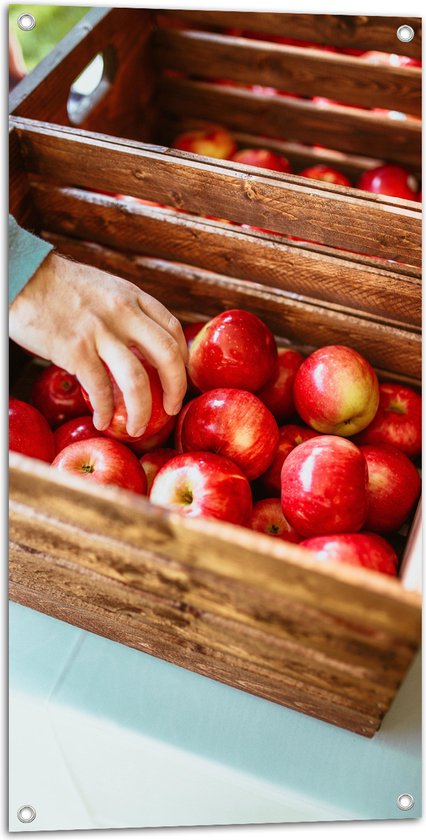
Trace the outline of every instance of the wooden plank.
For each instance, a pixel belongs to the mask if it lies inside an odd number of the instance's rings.
[[[309,97],[322,96],[357,106],[386,108],[421,116],[421,69],[414,67],[400,67],[376,65],[346,55],[258,41],[199,31],[184,31],[160,29],[155,35],[154,46],[156,63],[162,68],[175,70],[191,76],[230,80],[242,83],[269,86]]]
[[[55,187],[39,182],[33,184],[33,196],[39,218],[44,229],[57,234],[89,240],[108,247],[168,260],[191,261],[191,265],[228,276],[232,276],[317,299],[341,305],[412,325],[421,325],[421,280],[408,276],[383,268],[376,262],[375,266],[353,262],[342,253],[338,257],[301,247],[289,241],[252,232],[243,232],[238,228],[163,210],[82,191]]]
[[[421,59],[421,47],[422,21],[420,17],[363,16],[343,15],[299,14],[256,12],[189,10],[162,10],[160,15],[175,17],[191,25],[207,27],[234,28],[254,32],[315,42],[319,44],[351,49],[376,50],[405,55]],[[409,44],[400,42],[396,36],[397,27],[406,23],[414,28],[415,37]]]
[[[151,14],[145,10],[93,8],[13,91],[10,98],[10,113],[30,117],[70,126],[67,108],[67,103],[71,85],[79,74],[98,53],[108,51],[113,79],[103,98],[81,124],[85,129],[117,133],[132,137],[148,137],[150,131],[149,120],[144,130],[145,112],[149,112],[149,104],[153,90],[152,78],[147,74],[146,59],[146,48],[151,28]],[[132,85],[137,73],[144,71],[144,85]]]
[[[95,244],[44,233],[60,253],[131,280],[173,310],[191,309],[212,316],[226,309],[237,308],[246,309],[262,317],[275,334],[293,343],[320,346],[328,344],[347,344],[365,355],[373,366],[421,380],[421,336],[419,332],[391,325],[386,321],[369,320],[352,313],[342,307],[326,307],[274,288],[265,288],[259,284],[213,273],[185,264],[121,253]]]
[[[407,118],[403,121],[392,121],[373,112],[336,106],[320,107],[311,101],[281,97],[267,98],[253,91],[184,79],[164,78],[161,83],[159,93],[161,109],[166,116],[195,117],[224,125],[233,130],[254,133],[261,124],[264,135],[315,145],[319,138],[325,147],[353,154],[369,155],[404,165],[419,170],[421,149],[421,124],[419,120]]]
[[[9,211],[16,219],[21,224],[31,230],[37,231],[38,227],[26,171],[22,160],[20,146],[17,133],[12,127],[9,131]]]
[[[320,182],[307,182],[294,176],[263,170],[259,170],[225,161],[212,162],[202,157],[122,140],[118,142],[107,137],[21,119],[14,119],[27,170],[57,183],[128,194],[198,213],[217,216],[329,245],[417,265],[421,265],[421,212],[419,204],[376,196]]]
[[[301,143],[279,140],[250,133],[234,131],[233,137],[240,148],[266,148],[289,159],[295,174],[309,166],[321,163],[334,167],[346,175],[351,181],[353,185],[357,183],[359,176],[368,169],[376,168],[384,163],[381,159],[355,155],[315,146],[310,146]],[[160,115],[156,130],[156,138],[160,145],[173,146],[174,140],[180,133],[196,128],[203,128],[208,125],[208,121],[188,118],[173,118],[166,119]]]
[[[419,596],[404,592],[398,582],[361,569],[317,566],[305,549],[274,542],[243,529],[206,521],[189,521],[154,507],[146,500],[114,487],[91,488],[83,481],[61,473],[60,480],[49,467],[13,453],[11,457],[11,595],[21,602],[191,669],[361,733],[372,736],[407,668],[419,641]],[[32,475],[31,492],[27,481],[28,468]],[[206,550],[198,551],[201,538]]]

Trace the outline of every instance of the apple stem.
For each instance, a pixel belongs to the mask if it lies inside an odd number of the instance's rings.
[[[94,468],[93,465],[89,464],[83,464],[81,468],[83,473],[92,473],[94,472]]]

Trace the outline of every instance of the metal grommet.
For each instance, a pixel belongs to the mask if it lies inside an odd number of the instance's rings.
[[[411,794],[407,793],[402,793],[404,794],[399,795],[397,799],[397,804],[400,809],[405,811],[409,810],[413,807],[415,803],[414,798]]]
[[[408,43],[412,41],[415,35],[414,29],[408,24],[405,24],[398,27],[397,32],[397,37],[400,41],[404,43]]]
[[[24,805],[19,808],[17,812],[17,816],[19,820],[23,823],[31,823],[36,817],[36,811],[34,807],[30,805]]]
[[[32,30],[36,26],[36,22],[35,18],[32,14],[28,13],[23,13],[18,17],[17,22],[19,28],[24,31],[28,31]]]

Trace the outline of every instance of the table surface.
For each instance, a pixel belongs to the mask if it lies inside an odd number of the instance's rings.
[[[10,607],[10,831],[82,828],[132,827],[415,818],[421,815],[421,694],[420,657],[416,658],[378,734],[370,740],[248,694],[13,603]],[[16,819],[17,810],[28,803],[38,811],[35,821],[24,825]],[[402,793],[411,793],[416,803],[410,811],[400,811],[396,798]]]

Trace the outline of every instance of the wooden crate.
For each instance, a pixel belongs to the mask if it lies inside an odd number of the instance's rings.
[[[419,69],[368,66],[349,56],[290,47],[223,34],[225,27],[279,33],[335,45],[396,51],[395,30],[405,19],[182,11],[179,29],[170,13],[95,9],[13,93],[10,137],[11,209],[21,223],[42,233],[62,253],[126,277],[162,301],[182,319],[206,318],[230,307],[243,307],[263,317],[281,342],[307,351],[327,343],[345,343],[365,353],[381,377],[421,385],[421,208],[418,203],[387,198],[297,177],[178,152],[165,146],[181,127],[212,117],[233,129],[240,143],[282,150],[298,168],[316,160],[337,164],[352,177],[382,157],[420,169]],[[309,551],[228,524],[182,518],[116,487],[89,488],[80,480],[56,474],[47,465],[11,453],[10,594],[14,600],[208,676],[369,737],[377,731],[420,642],[420,599],[413,561],[419,554],[420,525],[418,516],[409,536],[399,579],[334,564],[319,567]],[[206,66],[214,77],[283,87],[301,93],[317,93],[357,105],[399,108],[409,102],[412,116],[399,124],[370,111],[315,109],[308,100],[279,100],[205,80]],[[112,80],[79,127],[68,125],[67,100],[71,83],[98,51],[104,53]],[[132,196],[177,208],[180,213],[99,194],[98,190]],[[410,19],[417,37],[399,51],[418,56],[420,20]],[[12,383],[19,377],[25,356],[12,346]],[[280,140],[284,124],[291,125],[292,139]],[[312,148],[323,137],[332,149]],[[241,226],[277,231],[277,236]],[[233,220],[232,225],[203,216]]]

